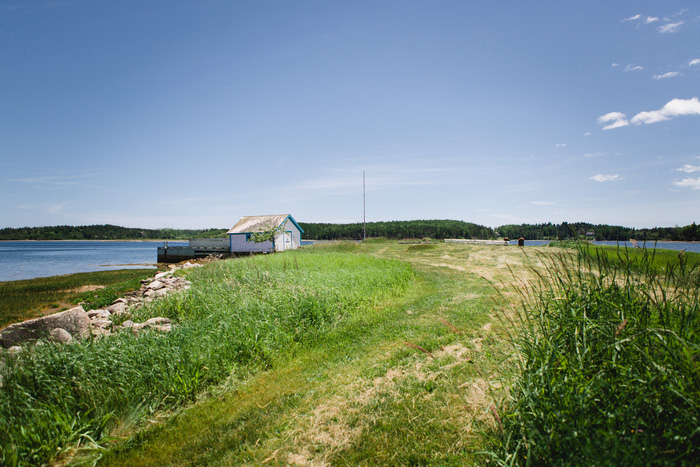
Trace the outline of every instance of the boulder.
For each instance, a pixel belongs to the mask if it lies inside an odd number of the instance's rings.
[[[109,311],[108,310],[100,309],[95,309],[97,310],[92,310],[87,312],[88,316],[91,320],[97,318],[109,318],[111,315]]]
[[[107,308],[107,311],[111,314],[117,315],[118,316],[125,313],[127,308],[127,304],[126,300],[122,301],[119,301],[115,302]]]
[[[69,333],[73,339],[83,339],[90,336],[90,320],[82,305],[74,308],[61,312],[11,325],[4,329],[0,333],[0,345],[6,348],[23,344],[27,342],[49,337],[52,330],[59,328],[63,329]]]
[[[163,288],[164,286],[165,288],[165,284],[159,280],[156,280],[148,284],[147,288],[153,290],[158,290]]]
[[[170,319],[162,317],[156,317],[150,319],[143,323],[131,323],[129,327],[135,333],[144,329],[151,329],[163,333],[172,331],[172,327]]]
[[[55,342],[60,343],[70,343],[73,339],[70,333],[64,329],[60,328],[54,328],[50,333],[50,339]]]
[[[94,328],[111,329],[113,323],[111,320],[104,318],[95,318],[90,323],[93,329]]]
[[[172,275],[173,271],[167,271],[156,274],[153,279],[160,280],[167,277]]]

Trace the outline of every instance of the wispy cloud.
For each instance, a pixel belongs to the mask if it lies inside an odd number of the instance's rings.
[[[35,176],[6,179],[7,182],[14,182],[37,186],[53,187],[68,186],[72,186],[84,184],[86,180],[90,180],[100,176],[98,173],[85,173],[83,174],[57,175]]]
[[[541,206],[551,206],[556,204],[554,202],[546,201],[533,201],[529,203],[531,204]]]
[[[642,17],[642,15],[641,14],[637,14],[632,16],[631,16],[622,20],[623,22],[636,21],[641,19]]]
[[[555,146],[558,148],[563,148],[567,146],[567,144],[565,143],[557,143]]]
[[[695,166],[690,164],[686,164],[681,167],[675,170],[682,172],[689,173],[700,172],[700,166]]]
[[[584,154],[583,158],[592,158],[599,157],[603,155],[603,153],[599,152],[594,152],[592,153],[588,153]]]
[[[700,58],[696,58],[689,61],[688,65],[691,66],[700,65]]]
[[[650,24],[650,23],[659,21],[659,19],[658,17],[654,17],[648,16],[645,21],[645,24]]]
[[[625,114],[620,112],[610,112],[598,118],[598,124],[608,124],[602,128],[604,130],[608,130],[626,126],[630,124],[628,121]]]
[[[662,74],[658,75],[654,75],[653,78],[655,80],[660,80],[670,78],[677,77],[681,75],[681,73],[675,71],[673,72],[669,72]]]
[[[590,179],[588,180],[592,180],[599,183],[612,182],[622,180],[622,176],[615,174],[598,174],[588,178]]]
[[[677,21],[679,22],[667,23],[662,25],[658,27],[658,31],[661,33],[673,33],[677,32],[680,28],[685,22],[686,21]]]
[[[687,178],[680,181],[674,182],[672,183],[676,186],[684,188],[690,188],[695,190],[700,189],[700,177],[698,178]]]
[[[679,116],[696,115],[700,115],[700,100],[696,97],[689,99],[674,99],[665,104],[661,109],[650,111],[640,112],[631,119],[631,123],[638,125],[641,124],[649,124],[672,119]]]
[[[14,207],[18,209],[27,210],[40,211],[45,212],[51,214],[55,214],[62,213],[70,206],[70,202],[66,201],[60,202],[39,203],[33,204],[25,204],[15,205]]]
[[[643,69],[645,68],[639,65],[631,64],[629,64],[625,67],[624,72],[637,71],[645,70]]]
[[[591,136],[592,134],[590,131],[585,133],[584,132],[584,136]]]

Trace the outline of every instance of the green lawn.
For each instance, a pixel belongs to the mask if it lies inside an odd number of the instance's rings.
[[[125,269],[119,270],[83,273],[6,282],[0,282],[0,328],[10,324],[61,310],[85,302],[85,309],[95,308],[109,304],[124,293],[140,288],[140,279],[151,277],[157,272],[153,269]]]

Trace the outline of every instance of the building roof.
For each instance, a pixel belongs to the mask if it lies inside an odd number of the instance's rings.
[[[269,230],[282,224],[288,219],[303,233],[303,231],[292,217],[290,214],[282,214],[278,215],[248,216],[242,217],[226,234],[254,233]]]

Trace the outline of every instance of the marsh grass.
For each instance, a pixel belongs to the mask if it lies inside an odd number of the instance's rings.
[[[299,252],[215,262],[189,273],[194,285],[189,291],[173,295],[138,310],[134,320],[155,316],[168,316],[175,322],[174,330],[166,335],[148,332],[135,336],[124,332],[107,338],[60,346],[47,343],[31,347],[16,356],[0,353],[2,384],[0,395],[0,465],[35,465],[45,463],[79,445],[97,448],[113,434],[126,433],[144,424],[149,417],[165,409],[172,410],[194,400],[209,388],[221,384],[234,385],[249,375],[270,367],[272,361],[305,345],[313,345],[314,340],[363,307],[371,307],[376,301],[403,294],[413,277],[410,267],[400,262],[335,252],[346,248],[342,246],[332,251],[311,254]]]
[[[580,246],[575,254],[564,252],[542,258],[548,266],[524,292],[525,306],[513,322],[519,333],[513,341],[520,363],[520,371],[511,390],[511,399],[502,411],[503,433],[496,432],[493,459],[502,465],[663,465],[693,464],[700,455],[700,375],[697,364],[700,353],[700,295],[694,281],[698,270],[697,262],[690,265],[677,255],[675,263],[661,259],[657,252],[620,250],[612,251]]]
[[[0,328],[10,324],[39,316],[43,310],[51,308],[50,312],[56,312],[65,306],[78,304],[84,301],[86,309],[98,308],[109,304],[116,298],[126,292],[140,288],[140,280],[152,276],[156,271],[152,269],[126,269],[121,270],[71,274],[67,275],[6,282],[0,282]],[[80,290],[90,286],[95,287],[105,287],[99,290],[87,291]]]

